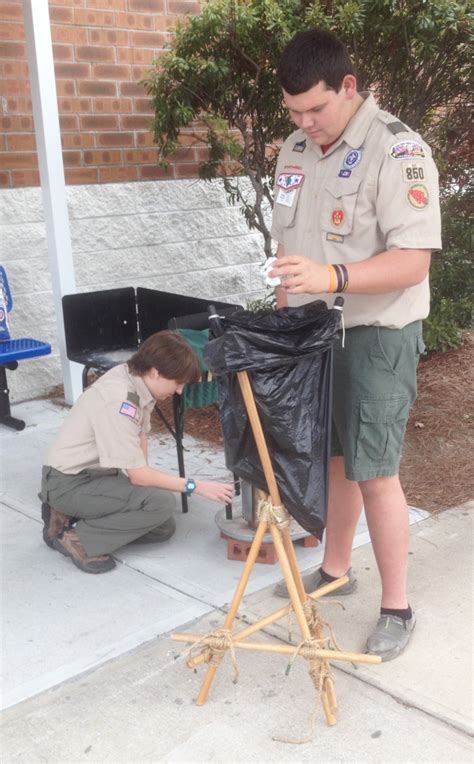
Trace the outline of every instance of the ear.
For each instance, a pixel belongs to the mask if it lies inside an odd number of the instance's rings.
[[[354,75],[349,74],[344,77],[343,81],[342,86],[345,92],[346,96],[349,100],[353,99],[357,94],[357,81]]]

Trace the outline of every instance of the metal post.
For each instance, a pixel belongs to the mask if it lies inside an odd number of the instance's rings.
[[[64,294],[76,292],[67,204],[56,89],[48,0],[23,0],[25,29],[35,129],[49,257],[52,277],[55,314],[66,401],[72,404],[82,391],[80,365],[70,363],[67,358],[61,298]]]

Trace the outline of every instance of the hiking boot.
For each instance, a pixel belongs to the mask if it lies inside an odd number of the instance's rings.
[[[302,575],[303,584],[306,592],[310,593],[323,586],[329,583],[321,576],[320,569]],[[333,596],[348,595],[354,592],[357,588],[357,580],[352,573],[352,569],[350,567],[346,574],[349,578],[348,582],[330,594]],[[274,596],[289,598],[289,593],[284,580],[277,584],[274,590]]]
[[[381,615],[374,631],[367,641],[367,649],[368,653],[380,656],[383,661],[391,660],[399,656],[407,646],[416,623],[415,615],[413,612],[411,619],[406,620],[390,614]]]
[[[65,530],[68,530],[75,519],[56,510],[47,503],[42,503],[41,510],[41,515],[44,525],[42,533],[43,539],[48,546],[54,549],[53,542],[55,538],[59,538]]]
[[[174,517],[172,517],[161,525],[151,530],[142,536],[134,540],[132,543],[144,544],[151,543],[160,543],[169,540],[175,532],[176,528],[176,523]]]
[[[97,574],[106,572],[114,568],[116,564],[114,560],[110,555],[88,556],[75,530],[71,529],[63,532],[62,537],[53,539],[52,546],[63,555],[70,557],[75,565],[81,570],[88,573]]]

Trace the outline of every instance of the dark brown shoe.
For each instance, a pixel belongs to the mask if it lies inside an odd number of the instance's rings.
[[[75,518],[69,516],[54,509],[47,503],[42,503],[41,514],[44,525],[42,533],[44,541],[50,547],[54,549],[53,540],[60,537],[64,531],[69,529]]]
[[[53,547],[62,554],[71,558],[74,564],[81,570],[88,573],[95,574],[104,573],[114,568],[116,564],[114,560],[110,555],[88,556],[80,541],[79,537],[74,529],[64,531],[61,538],[55,538],[52,543]]]

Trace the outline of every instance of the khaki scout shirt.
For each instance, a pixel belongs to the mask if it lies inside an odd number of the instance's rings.
[[[149,432],[151,413],[155,404],[155,400],[142,379],[129,373],[127,364],[121,364],[107,372],[80,396],[65,420],[52,447],[47,456],[46,464],[66,474],[76,474],[85,469],[109,468],[134,469],[146,466],[146,460],[140,444],[140,432]]]
[[[437,249],[441,247],[438,173],[429,148],[418,135],[389,114],[379,109],[371,95],[362,93],[364,101],[350,121],[341,137],[323,154],[321,148],[310,141],[302,130],[295,131],[282,145],[277,166],[272,229],[272,237],[284,246],[285,255],[302,255],[322,264],[352,263],[364,260],[390,249]],[[390,328],[400,328],[418,319],[425,318],[429,312],[429,286],[427,277],[423,282],[411,287],[383,294],[344,294],[344,314],[346,326],[378,325]],[[328,294],[306,295],[288,295],[289,306],[300,305],[318,299],[327,299]],[[411,253],[400,251],[400,258],[409,257]]]

